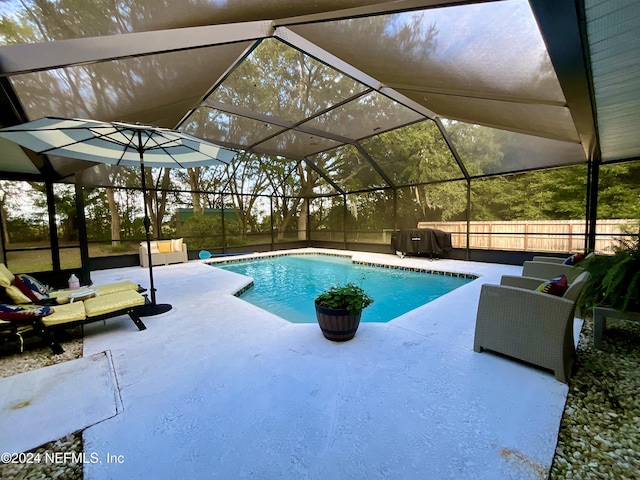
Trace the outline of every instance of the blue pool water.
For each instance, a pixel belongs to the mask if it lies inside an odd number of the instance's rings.
[[[368,266],[355,264],[348,258],[323,255],[288,255],[256,260],[241,261],[214,265],[218,267],[254,278],[254,286],[241,295],[242,299],[291,322],[300,323],[311,323],[316,322],[314,302],[316,296],[334,284],[351,282],[364,288],[374,299],[374,303],[364,310],[361,321],[366,322],[386,322],[439,297],[471,281],[470,279],[396,269]]]

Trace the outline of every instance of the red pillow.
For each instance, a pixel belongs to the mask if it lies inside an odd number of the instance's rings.
[[[568,288],[568,283],[567,279],[565,275],[561,275],[541,284],[537,289],[538,291],[549,294],[562,297]]]
[[[585,257],[585,254],[574,254],[567,258],[563,263],[566,265],[576,265],[582,261]]]

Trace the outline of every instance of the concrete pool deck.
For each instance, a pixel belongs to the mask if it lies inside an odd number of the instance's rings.
[[[245,277],[207,265],[201,261],[153,268],[158,302],[174,305],[169,313],[143,319],[149,329],[139,332],[128,317],[85,326],[84,358],[107,351],[119,393],[116,414],[90,425],[83,433],[85,455],[119,461],[84,464],[85,479],[135,478],[308,479],[344,478],[451,479],[546,479],[553,457],[568,386],[556,381],[552,374],[488,353],[474,353],[472,347],[478,296],[482,283],[498,283],[502,274],[520,274],[521,267],[448,260],[434,260],[344,251],[358,260],[476,274],[479,278],[436,300],[387,323],[363,323],[351,342],[335,343],[325,340],[316,324],[292,324],[232,296],[248,282]],[[128,279],[148,286],[148,270],[137,267],[92,272],[95,284]],[[92,384],[75,384],[69,402],[77,401]],[[37,417],[24,428],[38,429]],[[302,249],[294,252],[324,252],[320,249]]]

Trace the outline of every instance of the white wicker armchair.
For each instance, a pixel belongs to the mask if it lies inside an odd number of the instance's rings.
[[[531,261],[538,262],[544,262],[549,263],[562,264],[566,261],[568,257],[558,257],[538,256],[534,256]]]
[[[578,266],[565,265],[560,263],[556,263],[532,261],[525,261],[523,264],[522,276],[548,280],[560,275],[564,274],[570,283],[574,281],[579,275],[585,271],[584,269]]]
[[[564,264],[564,262],[568,260],[569,257],[562,257],[542,256],[534,256],[531,261],[538,262],[544,262],[549,263]],[[591,252],[585,256],[585,259],[592,257],[595,253]]]
[[[575,351],[573,332],[573,323],[576,305],[576,300],[589,276],[589,272],[583,272],[570,285],[563,298],[534,290],[542,281],[538,278],[504,276],[501,281],[501,285],[486,284],[482,286],[477,316],[473,351],[480,352],[486,349],[553,371],[556,379],[567,384],[570,375]]]

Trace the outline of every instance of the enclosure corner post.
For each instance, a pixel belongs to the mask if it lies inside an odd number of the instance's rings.
[[[92,282],[90,276],[90,263],[88,247],[88,239],[85,214],[84,191],[81,179],[76,176],[75,191],[76,214],[79,240],[81,263],[81,276],[80,280],[83,285],[90,285]]]
[[[49,228],[50,241],[52,264],[53,271],[58,271],[61,269],[60,258],[59,242],[57,228],[55,198],[52,181],[46,178],[45,183],[47,201]]]

